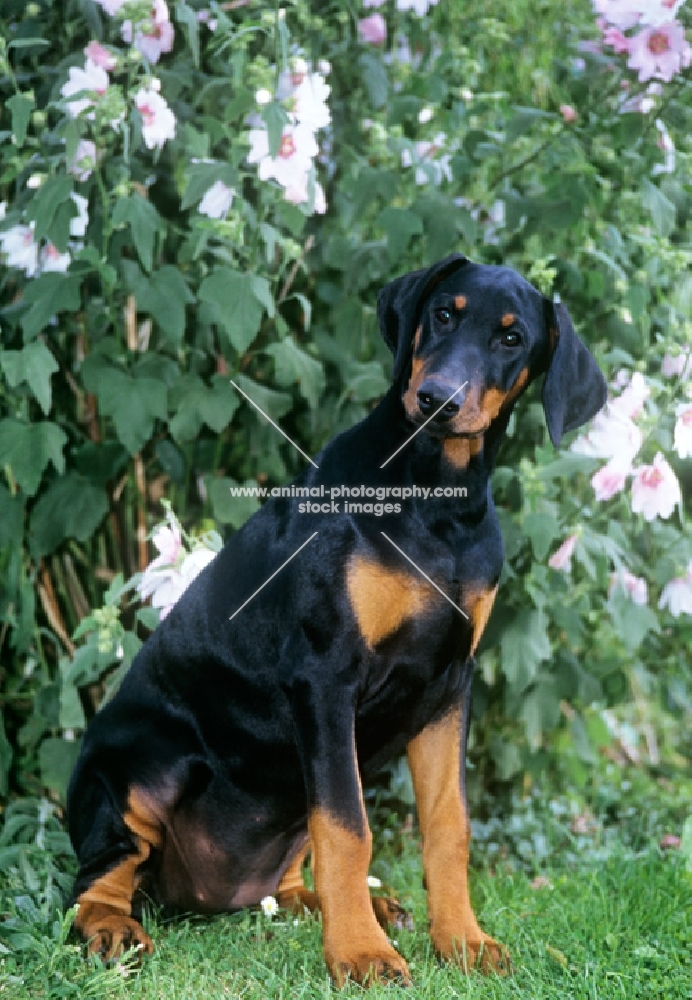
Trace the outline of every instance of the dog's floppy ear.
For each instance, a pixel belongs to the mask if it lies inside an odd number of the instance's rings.
[[[544,382],[542,395],[545,414],[550,437],[554,447],[559,447],[563,434],[585,423],[601,409],[607,399],[607,383],[592,354],[576,334],[566,307],[558,301],[553,303],[546,299],[546,319],[551,341],[554,345]]]
[[[442,259],[431,267],[406,274],[390,282],[379,292],[377,302],[377,316],[383,338],[394,355],[394,379],[400,375],[408,358],[423,301],[437,284],[468,261],[462,254],[454,253]]]

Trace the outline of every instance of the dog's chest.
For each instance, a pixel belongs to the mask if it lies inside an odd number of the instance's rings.
[[[475,651],[493,606],[502,559],[501,547],[496,546],[494,558],[489,558],[487,546],[479,559],[474,547],[469,548],[456,559],[448,555],[423,568],[419,561],[409,562],[402,557],[400,566],[385,564],[370,556],[356,555],[349,560],[346,575],[346,585],[350,607],[358,630],[367,649],[379,652],[402,632],[414,634],[424,654],[439,644],[440,639],[452,631],[460,646],[451,653],[456,656],[472,655]]]

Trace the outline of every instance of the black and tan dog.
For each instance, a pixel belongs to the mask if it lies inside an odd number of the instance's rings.
[[[430,268],[404,276],[384,287],[377,303],[382,334],[395,355],[393,387],[367,418],[328,444],[298,485],[465,486],[467,498],[419,497],[403,502],[400,514],[299,513],[299,498],[272,498],[228,543],[143,646],[117,694],[90,723],[69,792],[69,825],[80,866],[73,893],[80,906],[75,924],[92,949],[110,957],[133,943],[150,952],[153,944],[134,915],[141,892],[172,907],[211,913],[251,906],[273,893],[281,905],[321,909],[326,963],[336,982],[408,977],[407,966],[382,929],[401,915],[395,901],[371,900],[366,882],[372,848],[360,781],[389,759],[406,750],[416,792],[432,940],[440,957],[501,972],[508,962],[505,949],[480,929],[470,903],[467,879],[470,828],[465,801],[464,762],[474,653],[492,607],[504,554],[489,484],[490,473],[515,400],[533,379],[544,373],[543,402],[552,442],[590,418],[605,403],[605,381],[562,306],[552,304],[509,268],[478,265],[454,254]],[[312,852],[315,893],[303,887],[301,871],[306,852]]]

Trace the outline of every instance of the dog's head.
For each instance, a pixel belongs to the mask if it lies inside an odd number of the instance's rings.
[[[509,268],[474,263],[455,253],[427,269],[407,274],[388,284],[378,295],[378,317],[383,337],[394,354],[394,377],[402,382],[402,400],[408,417],[418,425],[430,419],[425,431],[436,437],[476,437],[485,433],[498,416],[507,415],[513,403],[533,379],[544,372],[543,403],[551,440],[557,448],[564,434],[586,422],[605,404],[607,384],[591,353],[576,334],[566,307],[545,298],[529,283]]]

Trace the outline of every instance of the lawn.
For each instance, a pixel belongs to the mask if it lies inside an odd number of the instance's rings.
[[[472,893],[482,926],[511,948],[515,969],[511,978],[468,976],[437,963],[428,943],[417,832],[410,829],[381,844],[371,869],[387,887],[395,886],[400,899],[413,913],[417,929],[395,933],[396,944],[409,962],[415,985],[404,994],[411,999],[459,997],[534,1000],[559,997],[594,1000],[649,998],[676,1000],[692,998],[692,883],[680,851],[662,851],[654,838],[633,848],[631,841],[612,841],[607,850],[550,851],[539,875],[508,854],[491,869],[483,867],[483,845],[477,843]],[[319,920],[280,914],[272,919],[255,911],[209,919],[151,917],[144,923],[157,943],[156,953],[138,969],[124,962],[108,969],[83,957],[83,948],[68,936],[69,919],[61,918],[59,903],[72,869],[63,833],[54,822],[47,822],[36,844],[0,849],[2,891],[0,897],[0,996],[21,1000],[71,997],[188,1000],[291,998],[336,996],[322,960]],[[392,996],[399,987],[376,986],[369,996]],[[360,987],[348,986],[343,996],[361,995]]]

